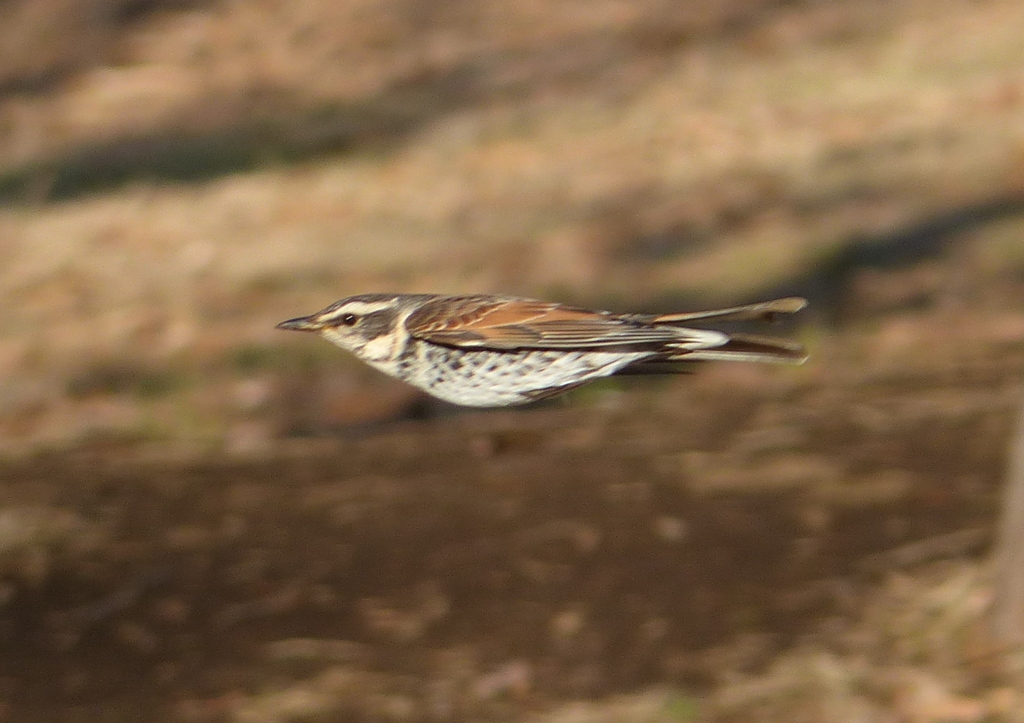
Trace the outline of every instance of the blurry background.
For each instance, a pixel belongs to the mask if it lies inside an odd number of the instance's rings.
[[[732,0],[547,2],[395,0],[3,0],[0,4],[0,365],[0,720],[247,720],[693,720],[1008,720],[1024,708],[1016,673],[993,664],[976,629],[985,572],[969,558],[908,572],[905,565],[984,551],[994,517],[1024,349],[1024,10],[1019,0]],[[356,292],[506,292],[621,310],[671,311],[801,293],[813,304],[797,335],[813,348],[814,362],[799,370],[709,366],[694,377],[595,386],[547,409],[456,415],[371,372],[320,340],[273,331],[273,325]]]

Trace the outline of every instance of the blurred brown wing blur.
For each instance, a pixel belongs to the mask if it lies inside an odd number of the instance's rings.
[[[426,304],[407,318],[406,328],[413,337],[434,343],[465,348],[507,350],[524,348],[541,349],[586,349],[612,347],[657,346],[668,342],[685,344],[688,338],[687,329],[659,327],[634,317],[564,306],[556,303],[523,299],[482,296],[463,297],[441,297]],[[707,333],[694,331],[694,341]]]

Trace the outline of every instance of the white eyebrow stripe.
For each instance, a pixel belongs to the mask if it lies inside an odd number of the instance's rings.
[[[389,302],[366,302],[354,301],[345,304],[341,307],[332,312],[328,318],[335,318],[341,315],[350,313],[358,316],[362,316],[381,311],[393,308],[393,303]]]

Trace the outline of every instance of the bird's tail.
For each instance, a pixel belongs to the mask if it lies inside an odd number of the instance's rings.
[[[721,360],[800,364],[807,360],[807,354],[803,346],[793,341],[777,338],[737,333],[705,332],[717,334],[722,341],[707,345],[691,342],[685,346],[680,344],[678,354],[672,354],[661,361],[702,361]],[[706,311],[658,315],[649,321],[656,325],[678,325],[709,321],[771,321],[781,315],[793,314],[806,307],[808,301],[799,297],[788,297],[770,301]]]
[[[667,357],[662,361],[742,361],[772,363],[801,364],[807,360],[808,355],[804,347],[797,342],[784,339],[745,334],[729,334],[726,343],[710,348],[682,350],[677,354]]]
[[[658,315],[651,319],[651,323],[658,325],[683,324],[706,320],[723,321],[770,321],[783,314],[792,314],[798,312],[807,306],[806,299],[799,297],[788,297],[770,301],[707,311],[692,312]]]

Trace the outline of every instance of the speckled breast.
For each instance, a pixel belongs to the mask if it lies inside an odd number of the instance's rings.
[[[528,403],[595,378],[606,376],[639,359],[649,356],[649,352],[525,350],[513,351],[463,350],[418,341],[409,345],[391,373],[439,398],[459,405],[481,407],[504,406]]]

